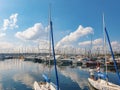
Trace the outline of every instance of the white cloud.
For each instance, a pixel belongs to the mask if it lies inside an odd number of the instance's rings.
[[[104,42],[103,41],[100,37],[99,39],[96,39],[93,41],[92,42],[93,45],[100,45]],[[87,46],[91,44],[91,41],[83,41],[85,42],[80,42],[79,45],[82,46]]]
[[[94,45],[99,45],[103,43],[103,42],[102,38],[98,38],[100,39],[95,39],[93,42]]]
[[[1,42],[0,45],[0,49],[9,49],[14,47],[14,44],[13,44],[9,42]]]
[[[49,47],[49,42],[46,40],[40,40],[37,42],[32,42],[34,43],[28,42],[23,43],[25,42],[12,42],[2,41],[1,39],[0,43],[1,41],[0,45],[0,49],[1,51],[0,52],[4,52],[5,53],[9,51],[9,52],[13,53],[17,52],[15,53],[24,52],[36,52],[34,53],[39,52],[48,52],[49,50],[48,51]],[[39,49],[38,47],[39,44]]]
[[[20,39],[25,40],[35,40],[39,38],[43,38],[47,37],[46,33],[46,29],[48,28],[44,28],[42,24],[40,23],[36,23],[34,26],[27,29],[22,32],[17,32],[15,36]],[[45,37],[45,35],[46,35],[46,36]]]
[[[75,47],[74,46],[69,44],[64,45],[62,48],[70,49]]]
[[[49,46],[49,42],[46,40],[41,40],[39,43],[39,49],[50,49],[48,48]]]
[[[3,30],[6,30],[9,26],[10,23],[8,19],[4,19],[3,28]]]
[[[92,46],[93,44],[92,49],[97,50],[98,49],[102,51],[103,51],[103,42],[102,38],[98,38],[100,39],[96,39],[92,41],[92,42]],[[120,43],[117,41],[112,41],[111,43],[113,51],[115,51],[119,52],[120,51],[119,47],[120,49]],[[79,45],[81,47],[86,47],[84,48],[89,47],[90,49],[91,41],[83,41],[85,42],[80,42]],[[106,48],[108,52],[110,50],[109,47],[108,42],[107,41],[107,47]]]
[[[16,13],[14,14],[13,14],[8,18],[10,19],[4,19],[3,26],[2,30],[3,29],[4,30],[11,29],[18,28],[17,22],[17,18],[18,14]]]
[[[68,44],[72,43],[76,41],[81,37],[85,36],[89,34],[93,34],[93,29],[91,27],[87,27],[85,28],[80,25],[76,31],[72,32],[68,35],[63,38],[57,43],[56,48],[63,46],[67,44]]]
[[[120,49],[119,50],[120,46],[120,43],[117,41],[112,41],[111,43],[112,47],[115,51],[119,51]]]
[[[1,39],[3,37],[6,36],[6,33],[2,33],[1,31],[0,36]]]
[[[50,44],[49,46],[49,41],[45,40],[39,40],[38,44],[39,43],[38,49],[39,47],[39,52],[49,52],[49,48]]]
[[[111,45],[114,47],[120,47],[120,43],[116,41],[112,41],[114,42],[111,42]]]
[[[87,46],[91,44],[91,41],[83,41],[85,42],[80,42],[79,45],[82,46]]]

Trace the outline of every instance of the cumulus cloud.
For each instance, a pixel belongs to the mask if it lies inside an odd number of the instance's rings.
[[[116,47],[120,47],[120,43],[116,41],[114,41],[110,43],[113,45],[111,46]]]
[[[3,37],[6,36],[6,33],[2,33],[1,31],[0,36],[1,39]]]
[[[95,45],[101,45],[103,42],[102,38],[98,38],[100,39],[96,39],[92,41],[92,44]],[[91,44],[91,41],[83,41],[85,42],[80,42],[79,45],[82,46],[87,46]]]
[[[20,42],[12,42],[4,41],[0,41],[1,43],[0,44],[0,48],[1,52],[5,52],[5,53],[9,51],[10,52],[15,52],[13,53],[17,52],[15,53],[22,52],[36,52],[34,53],[39,52],[48,52],[49,50],[48,51],[49,47],[49,41],[45,40],[39,40],[39,42],[37,43],[33,43],[29,42],[31,43],[27,42],[26,43]]]
[[[45,40],[40,40],[39,45],[39,49],[49,49],[49,41]]]
[[[111,44],[113,48],[115,51],[119,51],[120,49],[119,50],[120,46],[120,43],[117,41],[112,41]]]
[[[72,32],[68,35],[63,38],[57,43],[56,48],[59,47],[64,46],[64,45],[72,43],[76,41],[80,38],[89,34],[93,34],[93,29],[91,27],[87,27],[85,28],[80,25],[76,31]]]
[[[92,45],[92,49],[97,50],[98,49],[102,51],[103,51],[103,42],[102,38],[99,38],[92,41],[92,43],[93,47]],[[120,49],[120,43],[117,41],[112,41],[111,43],[113,51],[115,51],[119,52],[120,51],[119,47]],[[90,47],[91,43],[91,41],[86,41],[78,43],[80,47],[86,47],[84,48],[89,47]],[[106,48],[109,52],[109,49],[110,51],[109,46],[107,41],[107,46]]]
[[[4,42],[0,43],[0,49],[9,49],[14,47],[14,44],[13,44],[9,42]]]
[[[18,28],[17,22],[17,18],[18,14],[16,13],[14,14],[13,14],[8,18],[10,19],[4,19],[3,24],[3,28],[1,29],[5,30],[10,29]]]
[[[91,41],[83,41],[85,42],[80,42],[79,45],[82,46],[87,46],[91,44]]]
[[[45,38],[46,32],[47,32],[47,28],[44,28],[42,24],[40,23],[36,23],[34,26],[27,29],[21,32],[17,32],[15,36],[20,39],[25,40],[34,40],[40,38]]]
[[[100,39],[95,39],[93,42],[94,45],[99,45],[103,43],[103,42],[102,38],[98,38]]]

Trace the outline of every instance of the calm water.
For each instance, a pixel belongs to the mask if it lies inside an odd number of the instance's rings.
[[[45,66],[47,65],[32,62],[24,61],[13,59],[9,60],[0,61],[0,90],[33,90],[33,84],[35,80],[38,81],[39,81],[43,80],[42,75],[43,73],[48,74],[48,70],[49,70],[48,66]],[[83,69],[80,67],[62,66],[58,66],[58,70],[59,80],[61,90],[90,90],[88,84],[87,77],[88,79],[89,75],[88,69]],[[118,84],[118,79],[115,73],[109,72],[109,77],[111,82]],[[54,68],[53,66],[50,67],[51,75],[51,81],[55,83]]]

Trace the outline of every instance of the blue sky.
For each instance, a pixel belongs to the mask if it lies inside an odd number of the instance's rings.
[[[32,47],[36,47],[38,44],[41,45],[41,48],[47,44],[47,40],[46,39],[47,35],[48,21],[49,3],[53,4],[52,5],[52,17],[54,33],[56,47],[66,48],[67,47],[73,47],[77,48],[84,47],[88,47],[90,46],[91,34],[93,41],[93,45],[97,47],[102,43],[103,34],[102,23],[102,13],[104,12],[105,16],[105,20],[107,29],[109,33],[112,44],[115,47],[120,47],[119,32],[120,34],[120,7],[119,5],[120,1],[118,0],[112,1],[114,0],[62,0],[0,0],[0,48],[3,49],[9,49],[27,46]]]

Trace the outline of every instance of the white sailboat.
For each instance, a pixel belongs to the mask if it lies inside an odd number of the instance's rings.
[[[50,57],[49,60],[51,57],[51,48],[53,53],[54,63],[55,69],[56,81],[56,85],[50,81],[50,78],[49,80],[50,76],[49,74],[49,78],[47,76],[43,74],[43,78],[45,79],[45,82],[42,81],[40,82],[35,81],[34,84],[34,90],[61,90],[59,88],[59,84],[57,70],[56,65],[56,61],[54,47],[54,41],[53,36],[52,25],[51,16],[48,18],[50,18],[49,22],[50,28],[50,40],[49,53],[50,54],[49,57]],[[49,62],[49,67],[50,65],[50,60]],[[52,48],[51,47],[52,45]],[[49,71],[50,71],[50,70],[49,69]]]
[[[96,80],[89,78],[88,79],[89,82],[95,89],[100,90],[120,90],[120,86],[109,82],[105,80],[101,79]]]
[[[54,83],[50,82],[39,82],[35,81],[34,84],[34,90],[56,90],[56,85]]]
[[[88,81],[90,84],[91,85],[96,89],[99,90],[120,90],[120,86],[112,83],[108,81],[107,74],[107,62],[106,65],[106,74],[100,72],[99,71],[98,76],[102,77],[98,79],[97,80],[92,78],[88,78]],[[103,29],[105,29],[105,33],[107,34],[104,34],[104,47],[105,59],[106,62],[106,36],[108,39],[109,44],[111,51],[112,56],[113,58],[113,62],[114,60],[114,55],[112,51],[112,46],[111,48],[109,37],[104,24],[104,14],[103,17]],[[116,67],[115,68],[117,73],[117,67],[115,62],[114,64]],[[118,78],[119,77],[119,73],[116,74],[118,74]],[[103,78],[104,78],[104,79],[103,80]]]

